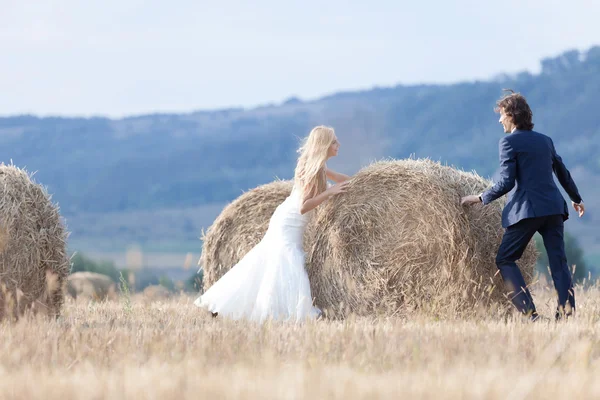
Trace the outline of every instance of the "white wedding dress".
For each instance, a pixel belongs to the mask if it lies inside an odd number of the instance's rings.
[[[277,207],[270,220],[268,230],[260,242],[253,248],[230,270],[193,303],[219,315],[234,319],[245,319],[262,322],[268,319],[283,320],[298,322],[308,319],[313,319],[319,316],[320,310],[313,307],[309,280],[304,266],[303,235],[308,219],[308,214],[299,214],[302,200],[300,191],[294,187],[289,197]]]

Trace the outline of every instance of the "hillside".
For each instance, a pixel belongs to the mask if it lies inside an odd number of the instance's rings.
[[[510,87],[526,95],[534,111],[535,129],[552,136],[560,153],[576,180],[590,211],[587,219],[568,223],[568,229],[577,235],[589,254],[600,253],[600,213],[596,211],[600,206],[600,116],[597,111],[600,100],[600,46],[584,52],[570,51],[556,57],[543,60],[541,73],[498,77],[494,80],[443,85],[399,86],[336,94],[307,102],[293,98],[281,105],[268,105],[256,108],[136,116],[117,120],[105,118],[40,118],[33,116],[0,117],[0,159],[37,172],[36,179],[46,185],[59,203],[73,233],[72,240],[82,243],[107,238],[119,242],[159,243],[166,241],[196,242],[201,227],[209,224],[221,205],[239,195],[242,191],[273,179],[291,177],[299,138],[303,136],[316,124],[334,125],[342,143],[341,156],[331,164],[347,173],[375,159],[385,157],[428,157],[491,177],[498,166],[497,141],[503,134],[493,107],[503,88]],[[170,224],[172,213],[177,214],[177,225]],[[152,225],[152,215],[163,221]],[[145,215],[137,219],[122,216]],[[180,210],[190,210],[182,218]],[[169,224],[169,234],[162,233]],[[99,221],[93,227],[89,221]]]

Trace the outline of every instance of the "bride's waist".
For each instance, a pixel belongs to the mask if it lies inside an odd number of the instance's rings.
[[[268,243],[294,247],[297,248],[302,249],[303,245],[304,231],[303,229],[289,229],[278,227],[274,228],[270,227],[265,235],[265,239]]]
[[[299,219],[286,217],[286,218],[277,219],[275,218],[271,219],[268,229],[269,232],[275,233],[284,236],[289,236],[295,239],[298,237],[302,237],[305,229],[306,221],[302,219]]]
[[[278,209],[273,215],[271,219],[271,223],[276,222],[283,224],[288,224],[292,225],[301,224],[306,224],[308,217],[306,214],[303,215],[298,212],[293,212],[288,210],[284,210],[280,211]]]
[[[272,220],[269,225],[268,229],[270,230],[294,232],[298,231],[303,232],[306,225],[305,221],[292,220],[278,221],[274,221]]]

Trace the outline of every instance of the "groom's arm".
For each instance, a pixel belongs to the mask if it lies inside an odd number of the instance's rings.
[[[500,162],[501,166],[500,177],[499,181],[481,195],[482,202],[485,206],[504,195],[514,188],[516,180],[517,162],[516,157],[516,153],[508,141],[508,137],[505,137],[500,140],[499,145]]]
[[[555,149],[552,141],[550,139],[552,152],[553,162],[553,170],[561,185],[565,190],[569,196],[572,202],[576,204],[581,204],[582,200],[577,187],[568,170],[564,164],[561,157],[557,153]]]

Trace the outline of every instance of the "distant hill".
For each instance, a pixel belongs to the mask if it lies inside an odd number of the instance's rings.
[[[590,251],[600,253],[600,183],[600,46],[584,52],[570,51],[556,57],[543,60],[541,74],[523,73],[498,77],[494,80],[441,85],[399,86],[335,94],[311,102],[292,98],[279,106],[194,112],[187,114],[159,114],[138,116],[115,120],[106,118],[42,118],[27,116],[0,118],[0,159],[37,172],[36,179],[48,186],[76,233],[81,231],[78,221],[89,220],[89,215],[114,215],[137,212],[146,215],[153,210],[187,209],[224,203],[238,196],[242,191],[278,177],[287,178],[292,176],[298,142],[316,124],[334,125],[342,143],[341,156],[331,164],[349,173],[375,159],[386,157],[428,157],[491,177],[498,166],[497,142],[503,134],[493,107],[503,88],[510,87],[524,94],[533,108],[535,129],[553,137],[559,152],[574,175],[590,211],[586,220],[569,223],[568,227]]]

